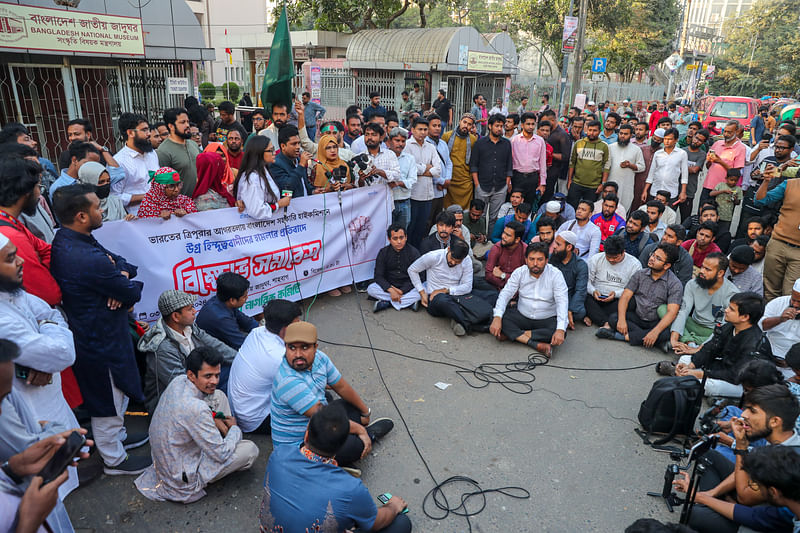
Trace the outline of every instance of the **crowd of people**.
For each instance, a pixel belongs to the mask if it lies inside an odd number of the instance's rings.
[[[404,94],[397,110],[388,109],[373,92],[366,107],[349,106],[344,119],[323,121],[326,110],[304,93],[300,99],[249,112],[243,126],[231,101],[210,109],[189,96],[183,108],[166,109],[159,124],[131,112],[118,117],[121,148],[100,146],[87,119],[70,120],[57,167],[41,156],[29,131],[19,123],[6,124],[0,132],[0,426],[2,527],[45,522],[52,531],[72,531],[61,500],[92,477],[85,467],[70,465],[54,486],[35,479],[31,449],[48,458],[82,421],[107,475],[136,475],[135,487],[149,500],[193,502],[204,496],[206,486],[234,472],[251,468],[261,451],[247,434],[271,435],[272,444],[259,516],[262,531],[342,530],[411,531],[405,501],[395,494],[378,508],[359,479],[361,459],[394,428],[392,420],[377,416],[318,345],[316,326],[303,320],[299,304],[278,298],[253,317],[241,312],[250,288],[246,277],[227,271],[216,279],[216,295],[197,312],[195,295],[168,289],[157,300],[160,318],[151,324],[136,321],[131,309],[143,296],[136,266],[95,240],[91,233],[109,221],[190,216],[197,212],[234,206],[254,219],[267,219],[299,197],[373,186],[391,188],[392,213],[385,246],[377,254],[373,279],[354,286],[374,300],[373,313],[410,308],[447,320],[455,336],[489,333],[499,341],[519,342],[548,357],[568,349],[570,331],[590,327],[598,338],[662,351],[672,356],[656,366],[659,375],[705,377],[705,394],[741,400],[741,408],[720,426],[732,455],[716,459],[717,483],[704,489],[694,526],[698,531],[734,531],[738,524],[762,523],[786,531],[797,512],[797,497],[774,470],[798,477],[796,456],[764,451],[741,458],[750,443],[796,446],[800,388],[800,250],[800,196],[794,122],[774,123],[772,140],[743,143],[744,128],[735,120],[712,132],[667,101],[634,108],[629,101],[572,108],[561,118],[544,97],[538,110],[529,110],[527,97],[513,114],[500,99],[488,112],[484,95],[475,95],[471,112],[457,113],[442,90],[429,107],[417,85]],[[149,412],[149,433],[127,432],[124,416],[131,402]],[[127,454],[149,441],[151,456]],[[327,292],[332,298],[353,291],[349,284]],[[738,504],[722,499],[735,491]]]

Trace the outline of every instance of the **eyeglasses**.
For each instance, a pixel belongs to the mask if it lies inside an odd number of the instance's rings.
[[[273,153],[275,152],[274,148],[266,148],[263,153]]]
[[[775,145],[774,148],[776,150],[788,150],[792,148],[788,146],[783,146]]]

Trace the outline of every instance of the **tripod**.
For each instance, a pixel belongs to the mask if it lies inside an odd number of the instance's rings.
[[[716,447],[719,438],[715,435],[710,437],[706,437],[692,449],[689,460],[694,459],[694,466],[687,491],[684,499],[679,524],[688,525],[695,502],[700,480],[710,464],[709,460],[705,455],[708,451]]]
[[[655,492],[647,492],[647,496],[659,497],[663,499],[670,513],[674,511],[673,507],[681,505],[682,501],[672,489],[672,484],[676,475],[680,472],[680,467],[676,464],[671,464],[667,466],[665,473],[665,480],[661,493]]]

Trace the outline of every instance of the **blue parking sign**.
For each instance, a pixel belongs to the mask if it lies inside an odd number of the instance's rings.
[[[607,58],[593,58],[592,63],[591,72],[602,73],[606,71],[607,62]]]

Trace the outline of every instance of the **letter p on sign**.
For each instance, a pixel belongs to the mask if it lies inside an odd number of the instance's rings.
[[[607,58],[592,58],[592,64],[591,71],[597,73],[602,73],[606,71],[607,62]]]

